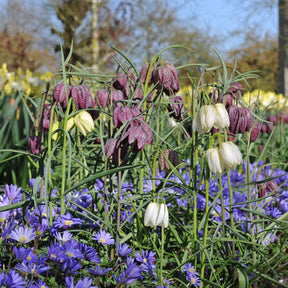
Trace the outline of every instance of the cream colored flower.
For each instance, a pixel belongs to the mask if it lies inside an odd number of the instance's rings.
[[[200,134],[208,133],[212,128],[213,127],[221,129],[224,128],[229,127],[230,123],[229,116],[227,111],[225,107],[222,103],[216,103],[218,104],[206,105],[202,106],[201,108],[196,114],[193,120],[192,127],[194,132],[196,131]]]
[[[144,219],[144,225],[153,227],[160,226],[166,228],[168,227],[169,219],[169,215],[167,206],[163,203],[159,204],[160,203],[150,202],[145,212]]]
[[[206,155],[208,165],[211,172],[216,173],[218,172],[221,173],[225,170],[225,165],[221,156],[219,148],[212,148],[207,150]]]
[[[243,160],[242,161],[242,156],[240,151],[237,145],[230,141],[226,142],[222,142],[220,146],[220,153],[223,160],[224,164],[227,169],[231,169],[233,170],[235,169],[237,165],[241,164]]]
[[[88,131],[89,132],[90,132],[94,130],[95,126],[94,127],[94,122],[92,117],[88,112],[83,110],[84,111],[79,112],[74,118],[74,120],[75,124],[80,131],[85,137]]]

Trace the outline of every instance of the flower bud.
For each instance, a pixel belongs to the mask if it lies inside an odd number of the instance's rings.
[[[208,165],[211,172],[216,173],[218,172],[221,173],[225,170],[225,165],[222,159],[220,152],[218,148],[211,148],[207,150],[206,155]]]
[[[74,117],[74,120],[75,124],[80,131],[84,136],[86,136],[86,132],[90,132],[94,130],[94,123],[93,119],[89,113],[86,111],[84,110],[80,112]]]
[[[168,227],[169,219],[169,215],[167,205],[163,203],[159,204],[160,203],[150,202],[145,212],[144,219],[144,225],[153,227],[160,226],[166,228]]]
[[[242,163],[242,157],[239,149],[237,145],[230,141],[226,142],[222,142],[220,146],[220,155],[222,160],[223,160],[225,167],[225,168],[234,170],[236,167],[238,165]]]

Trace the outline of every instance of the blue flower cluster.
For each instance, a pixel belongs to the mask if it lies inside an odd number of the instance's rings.
[[[92,198],[92,192],[85,188],[81,191],[74,191],[66,195],[66,204],[68,208],[62,216],[59,207],[42,203],[20,206],[15,205],[13,209],[0,212],[0,218],[2,245],[7,252],[1,259],[0,287],[44,287],[53,286],[50,279],[62,283],[66,287],[98,287],[104,276],[108,275],[104,280],[119,286],[127,286],[137,281],[144,283],[147,279],[156,286],[158,282],[156,253],[149,250],[136,250],[130,247],[131,243],[116,243],[112,234],[105,230],[103,224],[100,220],[92,221],[87,214],[87,209],[98,211],[97,204]],[[288,177],[286,172],[278,168],[274,169],[261,162],[249,165],[249,172],[251,176],[249,188],[245,183],[246,163],[244,162],[241,173],[235,170],[230,173],[233,192],[233,215],[235,223],[244,231],[248,232],[256,228],[252,225],[249,213],[249,205],[257,211],[257,216],[262,214],[273,218],[278,218],[288,211]],[[167,206],[181,208],[185,208],[191,203],[193,209],[192,196],[180,184],[184,182],[172,174],[164,188]],[[3,192],[0,196],[0,207],[19,203],[24,200],[29,200],[31,195],[15,185],[7,185],[1,188]],[[221,202],[217,199],[218,185],[217,179],[211,178],[209,182],[209,206],[214,205],[210,210],[212,221],[221,222],[223,218],[221,214]],[[133,184],[124,182],[121,192],[121,198],[124,207],[121,211],[121,220],[131,224],[135,220],[132,207],[127,200],[132,194]],[[201,287],[200,277],[189,261],[178,269],[190,284],[195,287]],[[222,176],[223,198],[225,206],[225,220],[229,223],[231,215],[230,210],[230,197],[227,174]],[[204,183],[197,183],[197,208],[204,211],[206,203]],[[97,179],[93,192],[104,207],[104,200],[103,183]],[[259,236],[259,243],[266,245],[278,239],[270,228],[270,232]],[[147,196],[152,189],[152,178],[145,178],[143,189]],[[189,187],[190,175],[184,167],[180,172],[182,177]],[[107,211],[112,217],[116,217],[112,204],[108,199]],[[157,175],[156,186],[160,185],[164,176],[164,172]],[[248,198],[248,188],[254,201],[249,203]],[[165,287],[172,287],[168,280],[163,280]],[[116,192],[108,191],[108,197],[113,198]],[[52,197],[58,197],[55,188],[52,192]],[[35,183],[32,178],[30,181],[32,188]],[[256,231],[261,232],[261,224]],[[172,196],[175,201],[170,203]]]

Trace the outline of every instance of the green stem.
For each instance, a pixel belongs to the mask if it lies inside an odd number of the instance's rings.
[[[209,208],[209,183],[207,175],[210,175],[210,173],[208,165],[206,167],[207,174],[205,177],[205,218],[205,222],[203,236],[203,249],[205,249],[205,248],[207,244],[208,224],[208,220],[209,214],[208,216]],[[205,250],[202,251],[202,259],[201,272],[201,276],[200,274],[201,279],[204,279],[205,267]],[[203,286],[204,286],[203,282],[202,285]]]
[[[164,227],[162,227],[161,230],[161,251],[160,268],[160,284],[162,288],[163,286],[163,266],[164,250],[164,244],[165,240]]]
[[[64,131],[62,134],[63,134],[63,139],[62,158],[62,181],[61,185],[60,204],[60,212],[62,216],[65,212],[65,198],[66,178],[66,144],[67,136],[65,131],[66,131],[67,124],[69,113],[73,99],[74,98],[70,98],[68,102],[67,109],[65,114],[63,127]]]

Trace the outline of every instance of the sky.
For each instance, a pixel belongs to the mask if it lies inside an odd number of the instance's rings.
[[[196,15],[199,27],[204,30],[208,30],[209,34],[220,36],[223,40],[223,50],[227,50],[238,45],[245,40],[242,35],[233,35],[233,31],[239,29],[243,30],[249,27],[256,30],[257,34],[264,35],[267,33],[278,36],[278,9],[276,1],[271,0],[268,2],[275,2],[272,8],[258,6],[258,9],[249,9],[251,3],[256,3],[262,1],[263,4],[266,0],[190,0],[186,0],[187,6],[184,11],[181,11],[181,16],[183,19],[188,18],[192,8]]]
[[[264,35],[267,33],[277,36],[278,30],[278,13],[277,0],[164,0],[167,1],[167,5],[173,5],[180,8],[176,12],[183,21],[195,25],[210,35],[220,37],[222,40],[216,49],[220,52],[224,52],[242,45],[244,41],[244,34],[233,34],[234,31],[238,29],[244,31],[250,28],[255,29],[260,35]],[[265,8],[258,5],[258,9],[251,9],[251,3],[263,3],[274,3],[273,8],[263,9]],[[43,0],[29,0],[36,5]],[[9,0],[0,0],[0,8],[5,2]]]

